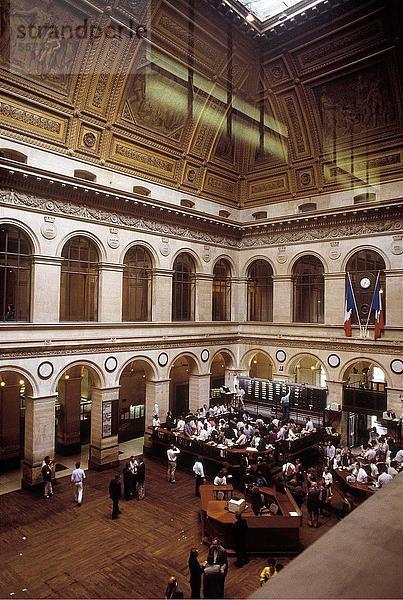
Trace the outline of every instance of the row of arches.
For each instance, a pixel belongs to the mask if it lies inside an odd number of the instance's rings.
[[[100,277],[100,256],[95,242],[84,234],[68,239],[61,251],[60,321],[86,322],[98,320]],[[29,321],[31,312],[33,250],[28,236],[16,226],[4,225],[0,228],[0,321]],[[122,322],[152,321],[153,276],[154,262],[152,254],[144,245],[136,244],[129,249],[123,259],[122,292]],[[325,270],[322,261],[315,255],[305,255],[296,260],[292,269],[293,323],[323,323],[325,302]],[[368,316],[378,272],[383,289],[383,305],[386,306],[385,263],[380,254],[372,250],[359,250],[349,259],[346,269],[351,278],[357,301],[358,313],[362,319]],[[263,258],[258,258],[250,263],[246,273],[247,300],[246,317],[248,321],[273,322],[273,268],[269,261]],[[195,321],[196,287],[196,261],[189,252],[180,252],[173,261],[171,313],[172,321]],[[229,260],[220,257],[213,266],[212,299],[212,321],[231,321],[231,304],[233,268]],[[364,275],[371,284],[365,288],[360,284]],[[353,314],[353,322],[357,322],[357,313]],[[369,324],[374,317],[369,315]]]
[[[87,363],[75,363],[66,367],[55,379],[55,451],[65,454],[79,452],[82,444],[90,442],[92,396],[93,389],[102,387],[104,383],[97,368]],[[151,421],[151,414],[155,409],[148,397],[149,392],[148,385],[154,383],[157,376],[156,367],[148,358],[135,358],[124,365],[118,377],[117,383],[119,387],[118,438],[120,442],[143,436],[148,410],[147,422]],[[1,463],[10,458],[21,459],[24,445],[25,397],[36,395],[30,380],[21,370],[0,370],[0,403]],[[176,415],[182,415],[208,401],[208,397],[200,398],[198,384],[199,365],[192,354],[184,353],[175,358],[169,370],[169,409]],[[311,354],[301,354],[292,358],[287,367],[287,377],[296,383],[326,387],[327,371],[319,358]],[[387,385],[385,373],[379,364],[368,359],[356,359],[347,365],[342,375],[343,382],[350,387],[372,389],[373,385]],[[244,375],[261,379],[272,379],[274,363],[269,354],[262,350],[246,352],[243,359],[247,368]],[[229,350],[221,350],[214,355],[210,364],[210,390],[229,383],[228,372],[234,365],[234,357]],[[193,397],[193,406],[189,403]]]

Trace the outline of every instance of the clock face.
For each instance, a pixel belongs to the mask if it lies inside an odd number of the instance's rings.
[[[360,286],[364,289],[366,289],[370,287],[371,283],[370,279],[367,277],[363,277],[360,281]]]

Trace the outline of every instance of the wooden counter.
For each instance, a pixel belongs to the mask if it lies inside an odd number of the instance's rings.
[[[354,495],[368,497],[374,494],[374,490],[370,489],[368,484],[356,482],[351,483],[347,481],[347,476],[352,474],[350,470],[344,469],[336,469],[332,472],[337,482],[339,482],[344,491],[346,491]]]
[[[299,551],[299,530],[302,525],[302,514],[288,490],[281,493],[270,487],[260,487],[261,493],[275,501],[279,508],[278,515],[263,515],[255,516],[252,510],[250,502],[247,498],[247,507],[242,514],[248,525],[247,548],[248,553],[284,552],[291,553]],[[205,543],[209,543],[214,536],[218,536],[226,548],[234,548],[233,533],[233,525],[236,519],[234,514],[227,510],[228,500],[216,500],[217,492],[221,490],[228,495],[233,493],[232,486],[200,485],[201,508],[202,538]],[[236,491],[233,496],[239,498],[244,496]],[[291,511],[295,516],[290,515]]]

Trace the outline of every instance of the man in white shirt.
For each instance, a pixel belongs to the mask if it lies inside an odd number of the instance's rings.
[[[213,483],[215,485],[225,485],[227,484],[227,480],[223,470],[220,470],[218,474],[218,475],[215,476]]]
[[[333,463],[336,453],[336,449],[334,445],[333,445],[331,441],[328,441],[325,450],[325,456],[327,464],[328,467],[333,468]]]
[[[177,465],[177,457],[180,453],[180,450],[172,443],[170,447],[167,451],[168,464],[167,475],[167,480],[171,483],[176,483],[175,476],[176,469]]]
[[[180,416],[177,422],[177,425],[176,430],[182,433],[184,429],[185,425],[185,421],[182,416]]]
[[[358,470],[358,472],[356,478],[357,483],[367,483],[367,479],[368,477],[366,471],[360,466]]]
[[[380,487],[384,487],[390,483],[393,479],[392,475],[390,475],[386,472],[384,472],[379,475],[377,482]]]
[[[235,445],[240,446],[246,446],[247,442],[247,438],[244,432],[244,428],[242,426],[239,431],[239,437],[236,439],[235,444]]]
[[[315,430],[312,419],[309,416],[306,420],[305,428],[303,429],[302,433],[311,433],[315,431]]]
[[[394,461],[397,461],[402,467],[403,459],[403,449],[400,449],[397,453],[395,457],[394,456]]]
[[[282,412],[283,410],[282,418],[284,421],[288,421],[290,412],[290,396],[291,388],[287,390],[285,395],[281,397],[280,402],[281,407],[282,405]]]
[[[323,472],[322,477],[325,483],[325,487],[328,489],[329,493],[329,498],[331,498],[333,494],[332,495],[332,490],[333,478],[332,474],[330,471],[329,467],[325,467],[324,471]]]
[[[80,462],[75,462],[75,468],[72,473],[71,477],[71,481],[74,485],[75,491],[74,500],[80,507],[82,503],[83,493],[83,482],[86,477],[84,470],[80,466]]]
[[[200,457],[197,457],[197,458],[193,466],[193,471],[195,475],[195,494],[196,496],[200,496],[199,488],[201,484],[205,483],[205,478],[204,467],[202,461]]]

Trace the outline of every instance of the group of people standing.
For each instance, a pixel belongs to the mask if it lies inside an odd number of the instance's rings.
[[[126,464],[123,471],[124,491],[124,497],[126,501],[136,498],[139,500],[143,499],[145,495],[145,463],[141,457],[137,459],[132,455]]]

